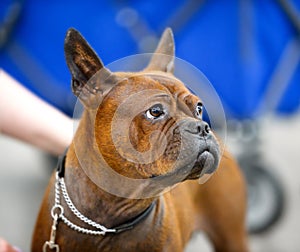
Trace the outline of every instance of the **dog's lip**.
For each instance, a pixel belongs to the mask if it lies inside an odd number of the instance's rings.
[[[198,157],[197,161],[200,162],[201,166],[203,167],[201,173],[201,175],[206,174],[210,174],[214,172],[215,170],[214,166],[215,160],[215,158],[213,154],[208,150],[204,150]]]
[[[193,168],[190,172],[186,178],[188,179],[191,178],[199,178],[203,176],[205,174],[212,174],[216,169],[216,164],[215,166],[216,158],[212,152],[207,148],[198,154],[197,160],[195,163]]]
[[[206,174],[210,174],[214,173],[217,168],[218,158],[218,150],[213,147],[214,146],[207,145],[203,150],[199,152],[194,163],[189,163],[184,166],[169,173],[160,175],[154,174],[152,174],[149,178],[156,180],[159,180],[173,177],[177,182],[176,183],[189,179],[196,179],[201,177]]]

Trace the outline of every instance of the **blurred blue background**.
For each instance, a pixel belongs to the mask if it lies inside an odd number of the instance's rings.
[[[228,117],[240,119],[255,118],[268,111],[277,113],[291,114],[298,109],[300,101],[300,45],[299,41],[300,29],[299,15],[300,1],[270,0],[263,1],[257,0],[217,0],[213,1],[153,0],[140,1],[132,0],[98,1],[67,1],[1,0],[0,5],[1,40],[0,59],[0,66],[31,90],[67,114],[72,115],[75,99],[70,90],[70,75],[65,63],[63,48],[64,38],[68,28],[73,27],[79,30],[97,52],[105,64],[129,55],[145,52],[153,52],[159,37],[167,25],[173,29],[175,36],[177,57],[184,59],[200,69],[208,77],[220,96]]]

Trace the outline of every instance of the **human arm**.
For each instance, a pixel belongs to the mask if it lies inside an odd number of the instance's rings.
[[[26,142],[34,145],[46,151],[56,155],[63,153],[64,149],[70,144],[73,133],[73,120],[62,113],[36,96],[20,84],[3,70],[0,68],[0,131],[3,133]]]
[[[20,252],[21,250],[17,248],[10,245],[10,244],[0,237],[0,252]]]

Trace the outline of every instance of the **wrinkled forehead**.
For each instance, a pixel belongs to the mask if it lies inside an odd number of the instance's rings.
[[[199,101],[199,98],[193,94],[191,92],[184,84],[184,83],[177,78],[173,75],[168,73],[164,73],[159,71],[145,71],[143,72],[130,73],[128,72],[117,72],[118,77],[122,80],[116,91],[117,91],[118,95],[114,98],[120,100],[129,100],[129,95],[131,100],[137,102],[141,100],[141,104],[145,104],[149,105],[148,100],[150,104],[154,101],[160,102],[155,98],[162,98],[166,101],[169,97],[170,102],[172,100],[176,103],[186,104],[192,110]]]
[[[153,72],[149,72],[151,73],[146,73],[140,74],[143,76],[147,78],[149,78],[153,80],[166,88],[176,100],[180,100],[184,102],[185,103],[197,103],[199,100],[199,98],[193,94],[191,92],[184,84],[184,83],[172,75],[170,74],[161,73]]]

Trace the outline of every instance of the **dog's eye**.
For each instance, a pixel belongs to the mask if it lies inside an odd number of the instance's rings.
[[[164,115],[165,113],[162,105],[160,104],[155,104],[155,105],[151,107],[151,108],[146,111],[146,117],[149,119],[156,119]]]
[[[198,118],[202,118],[203,106],[204,105],[200,102],[198,102],[196,106],[195,112],[195,116]]]

